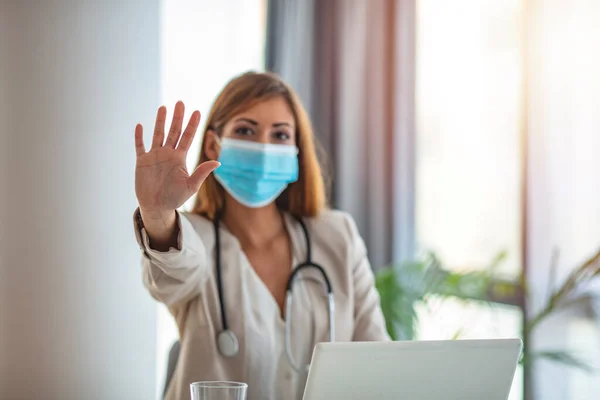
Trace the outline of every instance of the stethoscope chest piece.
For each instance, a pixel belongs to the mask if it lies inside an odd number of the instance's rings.
[[[239,345],[238,340],[235,334],[231,330],[227,329],[220,332],[217,337],[217,343],[220,354],[226,357],[233,357],[237,355],[239,351]]]

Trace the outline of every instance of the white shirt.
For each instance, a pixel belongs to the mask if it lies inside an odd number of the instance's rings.
[[[166,396],[167,400],[185,400],[190,398],[189,384],[196,381],[223,380],[248,383],[248,400],[272,400],[301,399],[306,381],[306,373],[296,373],[288,361],[285,350],[285,325],[278,304],[267,287],[255,272],[242,250],[238,241],[221,223],[220,230],[223,293],[229,327],[239,339],[239,354],[232,358],[223,357],[218,350],[215,338],[222,329],[220,306],[215,276],[215,247],[214,228],[211,221],[194,214],[178,213],[179,234],[178,249],[172,248],[167,252],[159,252],[150,248],[147,235],[137,211],[134,217],[136,237],[142,251],[143,280],[151,295],[168,306],[177,323],[181,339],[181,350],[178,363]],[[378,341],[389,340],[374,283],[374,276],[367,258],[365,246],[351,217],[340,211],[325,210],[318,217],[305,219],[311,240],[313,261],[324,268],[332,285],[335,301],[335,341]],[[292,345],[296,363],[308,364],[315,343],[329,340],[328,314],[324,287],[309,278],[324,282],[316,270],[312,269],[298,273],[301,279],[293,286],[294,301],[291,319]],[[292,245],[293,268],[306,260],[306,239],[298,221],[286,213],[285,221]]]

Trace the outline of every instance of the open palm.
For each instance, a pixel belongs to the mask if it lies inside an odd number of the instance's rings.
[[[182,135],[182,127],[185,108],[183,102],[178,102],[175,107],[171,126],[165,142],[165,129],[166,110],[165,106],[158,108],[152,144],[150,151],[146,152],[143,141],[143,128],[139,123],[135,130],[136,165],[135,180],[135,187],[140,209],[153,213],[164,213],[172,211],[181,206],[198,191],[201,185],[208,175],[220,164],[216,161],[207,161],[198,166],[190,176],[186,168],[186,156],[194,137],[200,121],[200,113],[196,110],[192,115]]]

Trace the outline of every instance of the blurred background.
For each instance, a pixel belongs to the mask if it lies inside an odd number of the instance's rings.
[[[168,350],[178,334],[168,311],[154,302],[142,286],[138,249],[133,235],[132,214],[135,208],[133,128],[141,121],[148,144],[157,107],[165,103],[171,112],[177,99],[206,115],[217,93],[232,76],[250,69],[275,71],[296,88],[309,112],[327,157],[326,170],[332,177],[331,205],[352,213],[367,244],[390,333],[398,340],[522,337],[526,344],[509,399],[596,399],[600,397],[600,197],[600,2],[593,0],[220,0],[73,0],[21,1],[1,0],[0,5],[0,166],[0,399],[160,399],[163,392]],[[188,156],[190,168],[197,162],[200,143],[197,138]]]

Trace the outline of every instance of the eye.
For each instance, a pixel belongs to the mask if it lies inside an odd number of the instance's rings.
[[[282,131],[278,132],[275,132],[274,135],[278,140],[283,141],[288,141],[290,138],[291,137],[289,133]]]
[[[253,134],[253,132],[250,128],[246,127],[240,127],[235,130],[235,134],[237,135],[244,136],[249,136]]]

